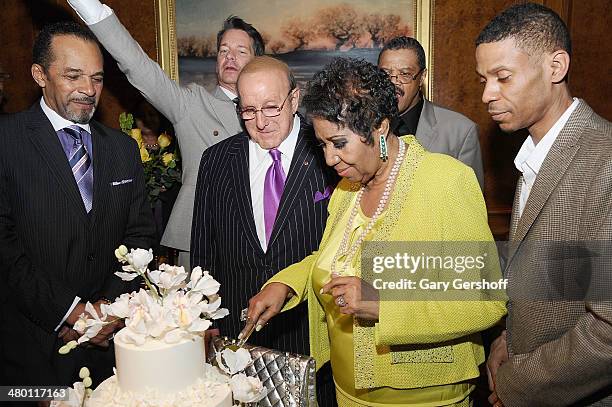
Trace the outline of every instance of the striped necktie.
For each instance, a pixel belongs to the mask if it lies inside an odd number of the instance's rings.
[[[92,207],[93,189],[93,169],[90,157],[83,142],[82,133],[87,131],[79,126],[70,126],[60,130],[74,139],[74,144],[68,158],[70,166],[87,212],[89,213]]]

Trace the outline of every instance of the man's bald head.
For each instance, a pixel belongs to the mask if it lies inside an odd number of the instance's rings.
[[[249,74],[261,72],[268,72],[272,75],[277,75],[286,78],[287,87],[287,91],[294,89],[297,85],[295,78],[288,65],[285,63],[275,58],[268,56],[257,56],[250,61],[243,69],[239,77],[237,86],[238,90],[238,94],[240,97],[240,77],[244,74]]]
[[[266,56],[260,56],[255,58],[244,67],[239,76],[237,86],[239,100],[238,107],[245,127],[250,137],[261,147],[268,150],[279,146],[288,136],[293,129],[294,117],[298,107],[300,93],[292,73],[286,64],[274,58]]]

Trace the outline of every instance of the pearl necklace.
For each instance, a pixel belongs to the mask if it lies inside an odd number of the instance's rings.
[[[356,201],[350,216],[340,245],[331,263],[331,273],[336,275],[336,264],[339,258],[344,255],[348,255],[343,267],[339,274],[344,275],[346,269],[351,262],[358,249],[372,229],[376,221],[383,211],[390,196],[391,190],[398,173],[405,154],[406,146],[404,142],[399,139],[399,150],[395,161],[392,167],[383,192],[376,209],[363,231],[350,248],[347,248],[351,230],[359,209],[361,200],[366,186],[363,184],[357,194]]]

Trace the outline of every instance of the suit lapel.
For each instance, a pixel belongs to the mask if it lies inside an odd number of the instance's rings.
[[[509,264],[517,250],[520,243],[519,241],[515,240],[516,233],[520,216],[519,214],[520,210],[520,196],[522,188],[523,177],[521,176],[517,183],[512,209],[511,215],[509,236],[508,243],[508,258],[507,264]]]
[[[237,137],[235,148],[230,152],[231,156],[229,165],[233,182],[236,188],[237,202],[239,216],[247,238],[254,250],[260,254],[264,255],[259,239],[257,235],[252,206],[252,200],[250,188],[248,143],[249,139],[245,132],[239,137]]]
[[[218,85],[214,91],[213,95],[221,103],[215,103],[211,105],[212,109],[215,113],[219,122],[230,135],[236,134],[236,129],[234,126],[230,126],[231,123],[237,123],[238,119],[234,103],[221,89]]]
[[[421,145],[428,151],[433,141],[436,137],[438,133],[434,130],[437,123],[434,111],[433,106],[428,100],[424,99],[423,107],[421,113],[417,127],[416,134],[415,136]]]
[[[572,133],[566,130],[567,125],[561,132],[547,155],[537,176],[522,214],[517,224],[514,240],[518,241],[523,240],[555,188],[563,177],[572,160],[579,148],[577,141],[580,136],[576,133]]]
[[[302,124],[294,152],[292,161],[279,206],[274,226],[268,244],[268,248],[272,245],[287,221],[291,212],[297,203],[299,194],[310,173],[315,166],[316,157],[313,151],[313,147],[304,131],[304,120],[302,119]]]
[[[109,165],[112,161],[111,156],[108,151],[107,139],[107,135],[97,123],[92,121],[90,124],[92,132],[93,166],[94,174],[93,179],[94,183],[93,200],[91,215],[91,223],[93,224],[96,218],[102,210],[104,203],[101,197],[108,196],[108,191],[110,179],[108,172]]]
[[[42,158],[42,162],[46,164],[57,179],[58,183],[74,206],[77,210],[75,211],[86,224],[88,219],[83,202],[67,158],[56,133],[53,128],[50,122],[38,104],[31,109],[31,119],[27,125],[29,130],[27,135]]]

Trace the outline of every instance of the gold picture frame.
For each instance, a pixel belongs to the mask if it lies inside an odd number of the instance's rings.
[[[155,12],[157,56],[158,62],[162,68],[169,76],[169,77],[177,82],[179,81],[178,72],[178,62],[176,28],[176,13],[175,0],[155,0]]]
[[[166,71],[170,78],[178,82],[179,80],[179,61],[177,47],[176,0],[155,0],[157,47],[157,55],[160,66]],[[428,74],[426,78],[425,85],[423,90],[427,98],[432,94],[432,82],[434,66],[433,63],[434,58],[433,35],[434,0],[415,0],[415,37],[420,42],[424,49],[426,56]]]

